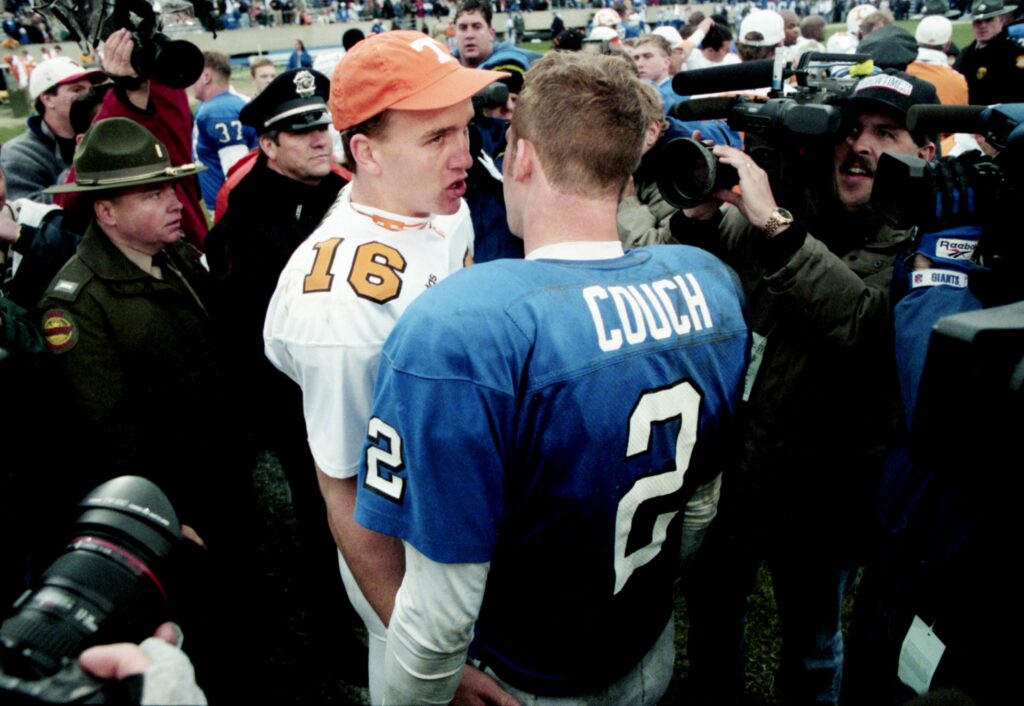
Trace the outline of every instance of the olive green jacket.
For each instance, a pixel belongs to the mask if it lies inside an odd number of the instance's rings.
[[[195,507],[191,497],[196,482],[217,469],[216,444],[207,434],[223,418],[227,395],[214,327],[205,306],[172,274],[158,280],[127,259],[93,222],[72,257],[51,282],[39,306],[42,331],[52,355],[60,392],[59,407],[65,430],[74,432],[75,478],[83,494],[99,481],[125,473],[145,475],[162,487],[185,519]],[[182,242],[164,250],[198,294],[205,292],[205,272],[191,248]]]

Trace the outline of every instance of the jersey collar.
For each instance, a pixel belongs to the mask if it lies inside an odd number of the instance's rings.
[[[552,244],[538,248],[524,257],[529,260],[545,259],[562,260],[601,260],[618,258],[624,256],[624,251],[620,241],[573,241]]]

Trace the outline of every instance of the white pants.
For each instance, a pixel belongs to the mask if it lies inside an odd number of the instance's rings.
[[[368,682],[371,706],[379,706],[383,703],[386,647],[387,641],[387,630],[375,611],[363,595],[342,554],[339,549],[338,557],[341,576],[349,599],[354,609],[363,621],[368,633]]]

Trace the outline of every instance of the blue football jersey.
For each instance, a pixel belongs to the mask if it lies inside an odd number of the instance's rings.
[[[403,316],[384,347],[360,481],[356,519],[366,527],[406,540],[432,560],[443,563],[492,562],[471,652],[510,684],[537,694],[583,694],[620,678],[650,649],[672,615],[671,589],[678,571],[681,512],[695,487],[714,478],[738,400],[750,349],[740,287],[732,271],[704,251],[677,245],[636,249],[619,258],[597,261],[501,260],[461,270],[420,297]]]
[[[202,102],[196,112],[194,128],[194,146],[195,158],[208,168],[198,175],[204,202],[210,211],[214,210],[217,194],[225,178],[219,154],[220,150],[235,145],[242,145],[249,151],[258,145],[258,139],[254,128],[241,124],[239,113],[246,103],[244,98],[230,92],[224,92],[206,101]]]

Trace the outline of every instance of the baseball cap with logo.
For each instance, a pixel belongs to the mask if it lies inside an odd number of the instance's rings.
[[[934,85],[902,71],[888,69],[882,73],[866,76],[856,83],[847,96],[834,102],[840,106],[852,105],[856,106],[861,105],[883,107],[897,113],[904,122],[910,108],[915,105],[939,104],[939,100]]]
[[[206,169],[203,165],[192,163],[176,166],[171,165],[167,149],[151,132],[137,122],[126,118],[114,117],[95,122],[85,134],[76,149],[74,158],[75,182],[46,188],[43,193],[95,192],[112,190],[181,179],[198,173]]]
[[[921,45],[928,46],[944,46],[951,40],[953,29],[951,21],[947,17],[940,15],[931,15],[923,18],[916,29],[915,34],[916,41]]]
[[[1000,15],[1012,13],[1017,9],[1017,5],[1004,5],[1003,0],[976,0],[972,3],[970,16],[972,21],[992,18]]]
[[[283,130],[293,132],[300,132],[328,125],[332,120],[326,103],[330,89],[330,80],[318,71],[305,69],[289,70],[278,76],[257,96],[243,107],[239,116],[242,123],[254,127],[259,135],[269,130]]]
[[[90,70],[85,69],[68,57],[60,56],[40,62],[33,70],[30,77],[29,90],[31,100],[35,101],[39,96],[53,88],[83,79],[87,79],[95,83],[105,80],[106,76],[102,71],[94,69]]]
[[[449,107],[468,99],[488,85],[509,75],[505,73],[463,67],[450,53],[447,47],[422,33],[406,30],[397,30],[370,36],[354,46],[337,65],[331,83],[329,106],[336,130],[344,131],[388,109],[415,110],[435,110]]]
[[[756,10],[749,13],[743,20],[741,24],[737,42],[748,46],[763,47],[778,46],[784,39],[784,20],[778,13],[770,10]]]
[[[848,14],[846,20],[848,32],[854,35],[859,35],[861,24],[867,16],[877,11],[878,8],[870,4],[864,4],[853,7]]]
[[[597,11],[593,18],[593,26],[597,27],[601,26],[617,28],[621,22],[621,18],[618,12],[611,8],[604,8]]]

